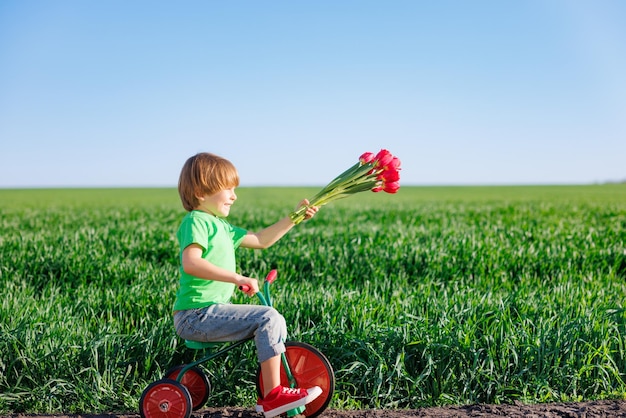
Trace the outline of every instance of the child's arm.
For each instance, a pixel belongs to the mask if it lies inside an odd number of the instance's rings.
[[[249,232],[244,238],[240,246],[247,248],[260,249],[268,248],[285,235],[289,231],[296,225],[291,220],[289,216],[288,216],[265,228],[258,232]],[[315,206],[307,208],[305,219],[310,219],[316,214],[319,208]],[[305,199],[297,206],[299,207],[309,204],[309,200]]]
[[[246,293],[251,296],[258,292],[258,280],[238,274],[222,268],[202,258],[202,247],[196,244],[191,244],[184,249],[182,255],[182,266],[185,273],[202,279],[226,282],[233,283],[238,287],[246,284],[250,290]]]

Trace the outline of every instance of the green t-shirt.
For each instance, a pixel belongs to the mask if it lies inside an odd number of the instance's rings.
[[[233,226],[225,220],[202,211],[195,210],[188,213],[183,219],[177,233],[180,249],[180,283],[174,306],[174,311],[205,307],[217,303],[228,303],[234,291],[234,284],[225,282],[201,279],[184,272],[182,266],[182,251],[191,244],[197,244],[203,248],[202,258],[222,268],[235,272],[236,266],[235,251],[239,246],[247,233],[245,229]]]

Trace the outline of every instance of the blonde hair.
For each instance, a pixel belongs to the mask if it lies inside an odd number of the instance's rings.
[[[178,189],[182,204],[187,211],[191,211],[198,207],[199,203],[197,196],[210,195],[229,188],[236,187],[239,185],[239,175],[234,165],[228,160],[214,154],[213,153],[199,153],[187,159],[181,171],[178,184]]]

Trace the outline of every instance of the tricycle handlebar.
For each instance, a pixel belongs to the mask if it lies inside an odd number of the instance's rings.
[[[277,277],[277,271],[276,269],[272,269],[268,274],[265,279],[265,282],[270,283],[272,283]],[[240,287],[239,285],[239,290],[243,291],[244,292],[248,292],[251,288],[247,285],[241,285]]]

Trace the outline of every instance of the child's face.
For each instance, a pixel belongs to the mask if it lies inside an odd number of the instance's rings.
[[[198,209],[212,214],[219,217],[227,217],[229,214],[231,205],[234,203],[237,198],[234,187],[217,192],[211,195],[206,195],[198,197],[200,203]]]

